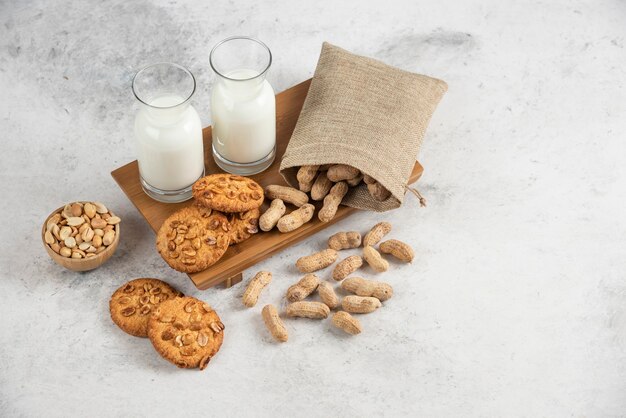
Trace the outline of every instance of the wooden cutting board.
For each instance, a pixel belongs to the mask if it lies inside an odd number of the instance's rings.
[[[358,210],[341,205],[334,219],[327,223],[322,223],[317,217],[297,230],[284,234],[275,229],[269,232],[260,232],[242,243],[230,247],[218,262],[204,271],[188,275],[198,289],[206,289],[221,283],[228,287],[240,281],[242,271],[289,246],[298,242],[339,221]],[[308,91],[310,79],[276,95],[277,131],[276,158],[273,164],[264,172],[251,177],[261,185],[278,184],[286,184],[279,172],[280,162],[295,126]],[[156,233],[167,217],[180,208],[190,205],[191,201],[175,204],[168,204],[155,201],[146,195],[141,188],[137,161],[133,161],[113,171],[111,175]],[[223,172],[215,163],[212,155],[211,136],[211,126],[203,129],[206,174]],[[422,166],[416,161],[409,183],[417,182],[423,171]],[[321,202],[312,202],[319,209]],[[267,208],[267,202],[263,208]]]

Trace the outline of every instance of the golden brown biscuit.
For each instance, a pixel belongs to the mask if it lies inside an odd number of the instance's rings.
[[[211,359],[219,350],[223,341],[223,334],[224,326],[216,312],[207,304],[193,297],[185,297],[170,300],[160,305],[149,319],[148,328],[148,336],[157,352],[167,360],[181,368],[199,368],[203,370]]]
[[[251,236],[259,231],[258,226],[260,211],[258,208],[246,212],[234,213],[228,214],[228,220],[230,224],[230,229],[229,233],[230,237],[229,241],[231,245],[239,243],[247,239]]]
[[[201,271],[218,261],[228,248],[229,240],[228,233],[230,226],[225,215],[219,212],[194,205],[179,210],[170,216],[163,224],[157,234],[156,244],[159,252],[165,261],[175,270],[187,273],[192,273]]]
[[[141,278],[127,282],[115,291],[111,297],[109,304],[111,318],[115,324],[128,334],[139,337],[148,337],[148,319],[155,308],[165,301],[171,299],[184,296],[183,294],[171,286],[167,283],[157,279],[145,278]]]
[[[250,178],[228,174],[213,174],[202,178],[196,181],[193,186],[193,195],[197,202],[208,208],[228,213],[239,212],[245,212],[259,207],[263,204],[264,192],[260,185]]]

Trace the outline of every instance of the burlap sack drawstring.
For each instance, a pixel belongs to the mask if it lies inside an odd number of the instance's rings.
[[[412,187],[414,188],[407,186],[409,185],[405,185],[405,189],[413,194],[418,198],[420,205],[420,207],[425,207],[427,206],[427,202],[425,198],[422,195],[417,188]]]
[[[364,183],[351,188],[342,200],[342,204],[350,207],[381,212],[397,208],[402,204],[407,190],[408,180],[414,167],[430,118],[447,88],[446,82],[428,76],[412,73],[395,68],[373,59],[356,55],[324,42],[312,81],[292,136],[281,161],[280,172],[290,186],[298,187],[297,170],[304,165],[346,164],[356,168],[374,179],[392,194],[384,202],[374,199]],[[420,201],[420,206],[425,206],[426,201],[419,191],[409,189]]]

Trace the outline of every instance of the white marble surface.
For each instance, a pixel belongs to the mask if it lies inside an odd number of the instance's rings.
[[[287,1],[241,2],[186,1],[0,0],[0,129],[3,149],[0,155],[1,213],[0,250],[0,417],[71,416],[447,416],[626,417],[626,220],[623,207],[626,196],[626,89],[626,5],[619,1],[430,1],[300,2]],[[341,336],[327,321],[289,320],[290,342],[274,344],[261,324],[259,309],[243,310],[239,298],[243,287],[197,291],[186,277],[169,269],[154,250],[154,235],[108,174],[133,158],[131,126],[135,104],[128,83],[138,67],[162,59],[184,63],[196,73],[201,86],[194,102],[205,124],[210,124],[208,50],[213,43],[232,34],[253,34],[268,42],[276,57],[270,78],[277,92],[311,76],[323,40],[407,69],[440,77],[449,83],[449,90],[433,118],[420,158],[427,170],[419,184],[431,204],[420,210],[413,198],[397,211],[382,216],[362,212],[328,231],[366,228],[381,218],[395,225],[394,237],[412,243],[418,255],[413,265],[397,265],[379,278],[393,283],[397,294],[377,313],[360,318],[366,330],[358,337]],[[123,281],[140,276],[161,277],[216,306],[227,326],[224,347],[203,373],[178,370],[156,355],[148,341],[124,335],[108,318],[108,297]],[[123,236],[117,255],[105,266],[89,274],[73,274],[54,265],[41,248],[39,226],[49,211],[67,201],[99,198],[123,216]],[[275,281],[260,303],[276,302],[297,276],[292,265],[298,256],[323,247],[327,232],[263,262],[256,268],[274,271]]]

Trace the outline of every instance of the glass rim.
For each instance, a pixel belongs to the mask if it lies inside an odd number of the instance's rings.
[[[257,38],[250,36],[232,36],[224,39],[217,43],[212,49],[210,53],[209,60],[210,65],[213,71],[221,77],[228,80],[233,81],[248,81],[253,80],[264,75],[269,69],[272,63],[273,58],[272,53],[269,47],[263,42]],[[226,43],[235,40],[247,40],[255,42],[264,48],[267,52],[269,57],[267,65],[263,70],[256,75],[252,77],[246,78],[232,78],[225,75],[218,71],[215,66],[213,62],[213,55],[217,48]]]
[[[164,61],[147,65],[139,70],[134,76],[132,82],[132,88],[133,94],[138,101],[145,105],[155,109],[168,109],[176,107],[181,105],[189,101],[195,92],[197,87],[196,79],[191,71],[182,65],[171,62]],[[141,98],[139,96],[135,87],[138,76],[149,69],[162,65],[168,65],[179,69],[186,73],[191,79],[193,83],[193,86],[187,98],[180,102],[174,105],[166,106],[156,106],[148,103]]]

